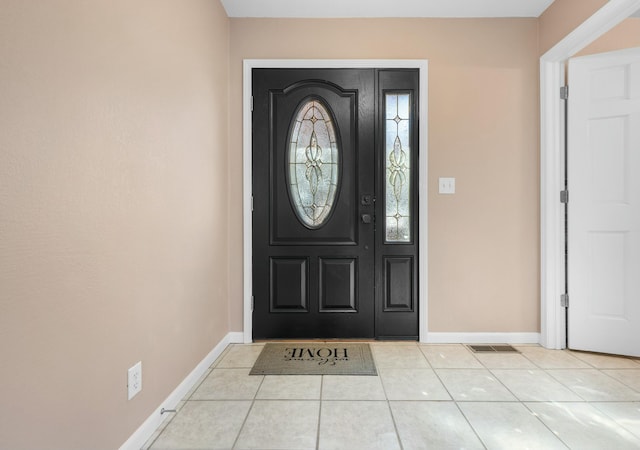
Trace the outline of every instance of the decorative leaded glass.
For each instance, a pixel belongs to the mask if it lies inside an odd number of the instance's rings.
[[[339,151],[334,124],[327,108],[320,99],[315,98],[307,101],[300,106],[291,126],[288,159],[288,167],[289,193],[297,215],[300,220],[307,228],[314,229],[320,228],[328,219],[331,213],[336,196],[339,174]]]
[[[410,117],[411,103],[410,93],[387,93],[385,97],[385,170],[386,178],[385,187],[386,195],[385,202],[386,220],[386,242],[411,242],[411,203],[410,199],[411,185],[411,151],[410,147],[411,125]]]

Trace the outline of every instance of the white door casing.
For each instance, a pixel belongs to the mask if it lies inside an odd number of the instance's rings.
[[[640,9],[640,0],[610,0],[592,16],[574,30],[543,55],[540,59],[540,107],[541,111],[540,186],[540,235],[541,249],[540,286],[541,298],[540,302],[541,316],[540,344],[548,348],[560,349],[565,347],[565,309],[561,306],[560,297],[564,290],[564,207],[559,200],[559,193],[564,187],[564,101],[560,99],[559,92],[565,81],[565,61],[631,15]]]
[[[568,327],[569,347],[574,349],[617,354],[640,356],[640,175],[640,69],[640,48],[570,59],[569,64],[568,147],[568,185],[569,191],[568,248],[569,252],[568,281],[569,294]]]
[[[419,275],[420,279],[418,297],[419,319],[419,341],[427,342],[428,306],[428,238],[428,165],[428,60],[422,60],[295,60],[291,59],[279,60],[274,59],[256,60],[248,59],[243,61],[243,288],[243,342],[248,343],[253,342],[252,329],[252,226],[251,222],[252,200],[252,170],[251,166],[252,156],[251,136],[252,124],[251,120],[252,102],[251,88],[252,87],[252,68],[392,68],[419,68],[420,91],[419,114],[421,121],[419,132],[419,214],[420,232],[426,238],[420,239],[418,253]]]

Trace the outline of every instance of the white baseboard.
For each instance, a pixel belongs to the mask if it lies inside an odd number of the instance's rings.
[[[229,338],[229,342],[230,344],[234,344],[238,343],[239,344],[244,343],[244,333],[242,332],[229,332],[227,336]]]
[[[120,448],[120,450],[139,450],[166,418],[160,414],[162,409],[174,409],[189,391],[213,363],[222,353],[229,344],[234,343],[241,343],[243,338],[243,333],[229,332],[214,348],[189,374],[130,437]]]
[[[458,333],[452,332],[428,332],[424,343],[433,343],[441,344],[450,343],[479,344],[496,344],[500,343],[513,344],[536,344],[540,343],[540,333],[524,332],[520,333],[498,332],[480,332],[474,333],[462,332]]]

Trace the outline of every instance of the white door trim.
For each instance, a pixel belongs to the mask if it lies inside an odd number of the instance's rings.
[[[563,208],[558,196],[563,187],[564,161],[563,157],[564,141],[564,106],[559,96],[560,88],[565,83],[565,64],[566,60],[618,24],[640,8],[640,0],[611,0],[598,11],[547,52],[540,58],[541,134],[540,165],[541,237],[541,333],[540,344],[547,348],[560,349],[565,347],[566,337],[566,320],[564,308],[560,307],[560,296],[564,291],[564,233]]]
[[[252,190],[252,145],[251,132],[252,128],[251,111],[252,68],[418,68],[420,73],[419,78],[420,85],[419,108],[420,125],[419,134],[419,210],[420,236],[418,261],[419,267],[419,342],[427,342],[428,306],[428,167],[428,60],[260,60],[248,59],[243,61],[243,286],[243,334],[245,343],[252,343]]]

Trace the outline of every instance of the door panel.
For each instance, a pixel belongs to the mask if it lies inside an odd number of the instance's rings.
[[[269,98],[272,131],[271,162],[270,167],[272,172],[271,201],[272,207],[269,212],[271,227],[271,243],[279,245],[357,245],[358,224],[357,211],[353,207],[357,194],[357,182],[358,148],[357,125],[358,100],[357,91],[342,89],[333,83],[311,79],[297,82],[293,85],[279,90],[270,89]],[[287,169],[289,165],[289,145],[292,132],[291,123],[299,107],[313,99],[319,99],[329,106],[337,133],[338,182],[336,198],[330,219],[322,226],[313,229],[303,225],[295,209],[290,193],[290,176]],[[315,162],[305,154],[307,166]],[[326,163],[319,168],[328,172]],[[304,182],[304,174],[300,174]]]
[[[410,312],[414,310],[413,292],[412,291],[414,271],[413,262],[413,257],[384,257],[385,272],[384,277],[385,283],[383,312]]]
[[[254,338],[293,338],[374,337],[374,224],[360,221],[361,214],[373,214],[373,205],[361,205],[360,193],[374,194],[374,70],[299,70],[255,69],[254,73],[253,160],[254,231],[253,248]],[[314,208],[320,206],[315,195],[323,189],[320,184],[329,169],[336,175],[334,204],[329,214],[318,213],[318,225],[314,224]],[[296,122],[300,109],[314,99],[323,105],[308,123],[299,126]],[[330,116],[335,133],[335,143],[321,143],[327,127],[318,128],[324,119],[322,114]],[[298,143],[299,155],[292,158],[289,146],[301,135],[310,141]],[[310,127],[315,134],[297,132],[300,126]],[[301,195],[291,186],[298,181],[305,192]],[[337,160],[337,167],[326,164],[327,159]],[[272,297],[268,303],[264,297],[269,291]],[[288,171],[293,159],[298,166]],[[302,208],[295,206],[301,202],[307,205]]]
[[[574,349],[626,355],[640,356],[640,243],[640,165],[640,49],[622,51],[572,59],[569,65],[569,78],[570,90],[568,124],[568,181],[570,196],[568,207],[568,240],[569,258],[568,281],[570,303],[568,310],[568,335],[569,347]]]
[[[414,339],[418,338],[417,263],[418,224],[417,220],[418,70],[361,69],[253,69],[253,299],[253,338],[369,338],[376,337]],[[388,198],[396,203],[387,208]]]
[[[308,259],[304,258],[270,258],[270,270],[269,274],[270,296],[270,312],[274,313],[291,312],[308,312],[309,307],[308,290]]]
[[[357,305],[357,281],[356,277],[357,267],[357,258],[320,258],[320,275],[319,310],[326,313],[335,312],[358,312]]]

